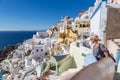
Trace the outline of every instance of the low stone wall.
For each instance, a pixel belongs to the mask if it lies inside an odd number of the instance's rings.
[[[115,71],[115,66],[113,60],[110,58],[105,58],[88,66],[79,71],[76,75],[71,78],[70,80],[113,80]]]

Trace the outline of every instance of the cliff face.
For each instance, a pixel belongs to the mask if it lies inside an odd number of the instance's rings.
[[[0,62],[6,58],[7,58],[7,57],[10,53],[12,51],[15,49],[15,46],[9,45],[7,46],[2,50],[0,52]]]

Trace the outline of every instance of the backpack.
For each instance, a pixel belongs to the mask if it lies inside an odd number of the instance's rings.
[[[108,49],[107,51],[108,55],[115,63],[116,61],[113,56],[109,51]],[[102,44],[99,45],[99,50],[102,51],[100,55],[101,55],[101,58],[104,58],[105,56],[105,55],[101,49],[100,45]]]

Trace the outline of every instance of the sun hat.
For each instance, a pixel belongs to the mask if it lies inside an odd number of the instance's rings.
[[[98,35],[94,34],[93,37],[92,35],[90,39],[93,39],[97,41],[101,41],[101,39],[99,39]]]

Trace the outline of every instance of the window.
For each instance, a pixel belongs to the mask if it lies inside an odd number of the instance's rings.
[[[36,52],[39,52],[38,48],[37,50],[36,48]]]
[[[43,49],[41,49],[41,52],[43,52]]]

